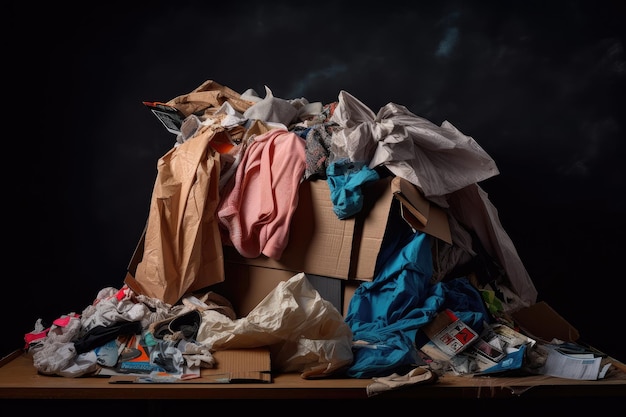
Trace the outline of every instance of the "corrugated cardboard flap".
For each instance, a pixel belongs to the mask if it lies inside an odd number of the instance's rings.
[[[580,335],[577,329],[568,322],[551,307],[546,302],[541,301],[512,313],[513,318],[522,330],[531,337],[540,339],[546,342],[550,342],[555,338],[562,341],[569,342],[574,342],[578,340]]]
[[[433,236],[447,243],[452,244],[452,240],[447,215],[443,209],[432,203],[424,197],[418,188],[405,179],[398,177],[394,177],[391,183],[393,196],[401,202],[402,214],[403,218],[415,229]]]
[[[228,373],[229,377],[229,382],[262,382],[267,383],[272,382],[271,375],[271,364],[269,348],[253,348],[249,349],[232,349],[213,352],[217,364],[216,368],[208,369],[203,369],[201,373],[201,379],[209,377],[212,375]]]

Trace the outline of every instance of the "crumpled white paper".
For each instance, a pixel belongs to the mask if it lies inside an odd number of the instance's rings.
[[[196,340],[215,351],[220,350],[269,346],[272,356],[272,369],[281,372],[301,372],[302,378],[312,378],[329,376],[350,365],[353,361],[352,344],[352,331],[345,322],[341,313],[328,301],[322,298],[302,272],[282,282],[259,303],[246,317],[234,320],[212,311],[203,311],[203,318]]]
[[[366,390],[368,397],[376,395],[389,390],[395,390],[409,386],[419,384],[430,384],[436,382],[438,378],[436,374],[427,368],[421,367],[416,367],[406,374],[402,375],[395,373],[391,375],[383,377],[376,377],[372,378],[373,382],[366,387]]]

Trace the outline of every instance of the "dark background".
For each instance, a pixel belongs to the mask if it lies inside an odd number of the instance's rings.
[[[147,218],[157,161],[176,140],[140,102],[164,101],[189,92],[209,78],[240,93],[252,87],[263,97],[266,84],[278,98],[304,98],[325,103],[336,101],[340,90],[347,90],[374,111],[392,101],[439,125],[446,120],[478,142],[495,160],[501,174],[480,184],[487,191],[539,292],[539,300],[545,300],[580,331],[582,339],[624,362],[623,335],[626,184],[624,97],[626,74],[623,1],[516,1],[486,2],[446,1],[405,3],[388,1],[369,6],[367,2],[343,3],[287,2],[202,5],[180,2],[115,5],[94,3],[86,10],[64,6],[9,6],[5,52],[8,56],[5,104],[5,219],[9,238],[5,240],[4,321],[1,356],[23,346],[23,335],[32,330],[37,319],[52,320],[64,314],[82,311],[105,286],[121,287],[129,261]]]

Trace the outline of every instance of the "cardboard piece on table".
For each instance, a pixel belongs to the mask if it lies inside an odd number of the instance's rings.
[[[200,376],[196,378],[177,380],[162,380],[150,381],[147,376],[127,375],[115,375],[110,377],[109,384],[156,383],[193,384],[254,383],[271,383],[272,381],[270,352],[268,348],[251,348],[249,349],[233,349],[217,351],[212,353],[217,365],[213,368],[204,368],[200,370]]]
[[[546,302],[542,301],[518,310],[512,313],[512,317],[520,328],[531,337],[545,341],[550,342],[555,339],[567,342],[574,342],[578,340],[580,336],[578,330],[568,322],[549,305]]]

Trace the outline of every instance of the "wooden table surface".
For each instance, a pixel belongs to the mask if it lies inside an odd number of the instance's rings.
[[[435,383],[414,385],[384,392],[369,398],[365,389],[373,380],[342,378],[305,380],[298,374],[284,374],[274,375],[271,383],[131,383],[127,384],[111,383],[109,377],[91,377],[71,378],[38,374],[29,355],[22,352],[15,352],[2,360],[0,371],[0,399],[216,399],[355,399],[378,398],[428,398],[432,399],[459,398],[504,398],[525,397],[546,398],[583,396],[588,397],[626,397],[626,370],[619,361],[606,378],[600,380],[584,381],[556,378],[547,376],[499,377],[441,376]]]

